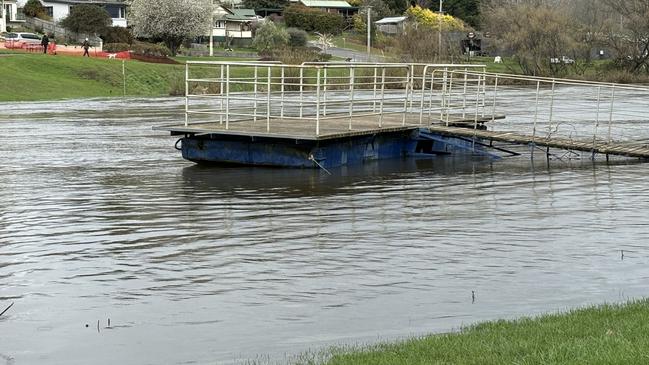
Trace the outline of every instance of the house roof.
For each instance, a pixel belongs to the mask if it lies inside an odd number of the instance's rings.
[[[375,22],[375,24],[395,24],[400,23],[406,20],[408,18],[404,16],[400,16],[402,17],[387,17]]]
[[[256,15],[254,9],[229,9],[223,6],[220,7],[229,13],[222,16],[222,19],[237,21],[250,21],[256,19]]]
[[[235,9],[230,9],[230,10],[234,16],[235,15],[245,17],[255,17],[256,15],[255,10],[253,9],[247,9],[237,8]]]
[[[341,0],[299,0],[302,4],[308,7],[321,8],[353,8],[350,4],[345,1]]]
[[[43,2],[48,3],[74,4],[102,4],[100,5],[109,4],[117,4],[126,5],[124,0],[43,0]]]

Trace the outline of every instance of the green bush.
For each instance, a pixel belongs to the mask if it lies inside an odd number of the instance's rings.
[[[284,10],[284,20],[287,26],[299,28],[308,31],[313,31],[323,33],[336,34],[340,34],[344,27],[344,18],[339,14],[333,14],[325,12],[321,10],[311,9],[299,4],[295,4],[288,7]]]
[[[288,28],[287,30],[289,37],[289,45],[293,48],[305,47],[307,43],[308,36],[305,30],[295,28]]]
[[[273,22],[267,21],[257,29],[253,42],[253,47],[257,50],[259,54],[265,56],[271,54],[273,50],[286,46],[289,42],[289,33],[283,28],[276,25]]]
[[[43,18],[47,17],[45,9],[42,4],[39,0],[28,0],[23,8],[23,12],[26,16],[31,17],[35,17],[45,19]]]
[[[113,53],[117,52],[121,52],[130,50],[131,46],[131,45],[124,43],[105,43],[103,46],[103,51]]]
[[[108,12],[103,8],[97,5],[89,4],[80,4],[71,7],[69,15],[60,21],[60,25],[64,28],[75,33],[101,34],[112,24],[112,20]]]
[[[130,31],[126,28],[117,26],[107,27],[102,33],[100,37],[101,37],[104,43],[116,43],[131,44],[134,42],[134,38]]]
[[[169,49],[165,46],[160,44],[154,44],[141,42],[137,42],[131,46],[131,50],[133,54],[154,57],[167,57],[172,54]]]

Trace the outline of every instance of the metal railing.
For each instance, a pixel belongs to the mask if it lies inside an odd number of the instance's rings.
[[[449,125],[458,120],[473,122],[473,129],[479,129],[482,123],[496,120],[506,114],[506,119],[493,123],[486,123],[489,129],[496,131],[513,131],[518,134],[531,136],[533,142],[541,139],[562,138],[599,143],[619,142],[645,144],[649,143],[649,87],[643,86],[553,78],[536,77],[457,70],[441,70],[428,67],[424,73],[421,91],[419,119],[422,124],[437,120]]]
[[[413,102],[419,98],[418,85],[423,82],[424,68],[431,65],[395,63],[386,64],[366,63],[306,63],[299,65],[288,65],[275,62],[229,62],[191,61],[186,64],[185,75],[186,102],[185,107],[185,126],[195,123],[216,122],[227,130],[231,128],[231,124],[242,121],[265,122],[268,133],[286,121],[303,121],[305,126],[313,126],[316,136],[321,134],[321,127],[331,121],[347,120],[348,130],[353,130],[357,121],[372,121],[377,128],[382,128],[387,117],[393,124],[396,118],[404,126],[409,118],[416,123],[417,105]],[[435,65],[435,69],[448,70],[456,69],[471,70],[484,70],[484,65]]]

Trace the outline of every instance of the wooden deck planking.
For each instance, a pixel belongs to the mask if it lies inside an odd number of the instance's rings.
[[[428,126],[425,122],[420,125],[419,120],[419,114],[408,114],[404,123],[402,114],[385,114],[379,127],[379,116],[353,116],[350,130],[350,120],[348,116],[337,116],[333,119],[320,120],[320,133],[316,136],[316,120],[303,120],[286,118],[282,119],[274,118],[270,120],[270,128],[267,129],[268,120],[260,118],[256,121],[252,120],[236,121],[230,122],[227,130],[224,122],[212,122],[192,123],[187,126],[181,125],[171,125],[154,127],[154,129],[168,131],[175,135],[182,134],[207,134],[277,138],[286,139],[319,140],[350,137],[354,136],[410,130]],[[473,126],[475,122],[473,118],[464,118],[460,116],[450,116],[449,125],[469,125]],[[480,124],[491,121],[493,117],[480,117],[477,122]],[[505,116],[499,116],[495,119],[501,119]],[[436,123],[439,119],[433,119]]]
[[[592,141],[576,140],[558,137],[547,138],[539,137],[534,137],[530,135],[518,134],[514,132],[477,130],[467,128],[433,125],[428,127],[432,133],[433,132],[445,135],[485,139],[495,141],[505,142],[523,145],[534,144],[539,146],[577,151],[592,152],[603,154],[645,158],[649,158],[649,145],[642,146],[632,145],[628,143],[614,142],[609,143],[601,141]]]

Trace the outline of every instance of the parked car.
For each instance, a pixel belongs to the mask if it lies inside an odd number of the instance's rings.
[[[42,39],[37,35],[33,33],[17,32],[9,32],[4,35],[6,48],[24,48],[29,45],[40,45]]]

